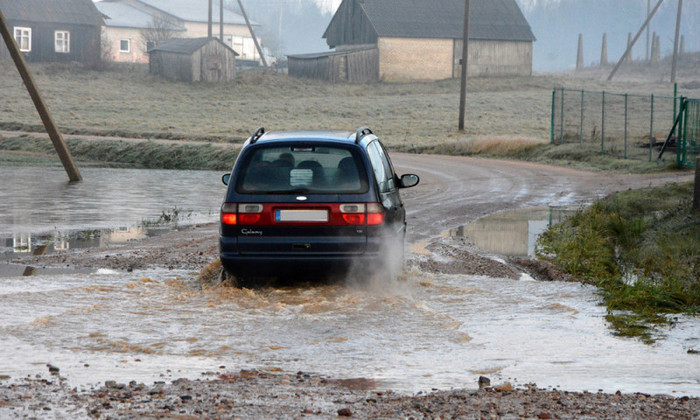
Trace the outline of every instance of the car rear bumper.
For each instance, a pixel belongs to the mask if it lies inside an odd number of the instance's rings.
[[[282,276],[311,277],[330,274],[359,273],[373,272],[387,265],[387,253],[382,251],[381,238],[371,238],[369,248],[375,252],[333,253],[306,253],[302,252],[286,253],[240,253],[237,248],[235,238],[220,236],[219,255],[223,266],[229,274],[236,276],[255,277],[278,277]]]
[[[276,277],[281,276],[310,277],[331,274],[351,273],[357,270],[358,273],[367,271],[372,272],[382,267],[385,262],[379,254],[372,255],[338,256],[317,255],[311,256],[244,256],[232,253],[220,253],[222,266],[231,274],[235,276],[258,277]]]

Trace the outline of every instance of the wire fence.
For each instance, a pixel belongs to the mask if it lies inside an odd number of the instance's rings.
[[[656,159],[659,149],[668,136],[674,123],[679,101],[676,97],[651,95],[647,96],[578,90],[555,88],[552,94],[551,134],[550,139],[553,144],[578,144],[583,148],[594,150],[604,155],[610,155],[618,158],[651,161]]]
[[[677,162],[679,165],[694,166],[698,158],[700,158],[700,100],[696,99],[689,99],[683,98],[682,107],[683,108],[681,129],[682,135],[682,140],[679,144],[677,156]]]

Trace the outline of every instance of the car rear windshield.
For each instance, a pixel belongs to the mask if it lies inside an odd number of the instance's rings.
[[[242,167],[237,184],[237,190],[242,193],[362,193],[367,191],[368,187],[366,173],[356,151],[340,147],[328,146],[277,146],[258,148],[249,154]]]

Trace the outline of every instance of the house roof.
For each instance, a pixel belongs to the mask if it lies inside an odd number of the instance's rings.
[[[465,4],[464,0],[407,0],[397,1],[375,0],[343,0],[347,1],[357,1],[379,37],[420,38],[444,38],[463,39],[464,8]],[[470,19],[469,38],[479,40],[534,41],[535,36],[515,0],[472,0],[470,4]]]
[[[94,4],[105,17],[105,25],[109,27],[116,27],[146,29],[152,28],[155,16],[144,11],[124,3],[110,2],[101,1]],[[167,30],[180,31],[186,31],[184,27],[171,22],[166,22]]]
[[[208,22],[208,0],[136,0],[136,2],[168,14],[177,18],[183,21],[194,22]],[[224,24],[246,25],[244,17],[224,7]],[[214,1],[212,4],[212,20],[217,23],[219,22],[220,11],[219,6],[219,2]],[[251,21],[251,25],[256,25],[258,24]]]
[[[359,46],[355,48],[348,48],[341,50],[335,50],[317,53],[297,54],[288,54],[287,57],[290,58],[303,60],[306,59],[314,59],[333,56],[340,55],[345,55],[356,52],[373,50],[377,47],[373,45],[371,46]]]
[[[95,6],[92,0],[0,0],[0,8],[4,16],[9,20],[15,20],[39,23],[61,23],[68,24],[102,26],[103,22],[102,16]]]
[[[209,42],[217,42],[224,46],[231,51],[237,56],[240,55],[231,48],[217,38],[199,37],[201,38],[171,38],[161,43],[148,51],[150,53],[156,51],[187,55],[191,55]]]

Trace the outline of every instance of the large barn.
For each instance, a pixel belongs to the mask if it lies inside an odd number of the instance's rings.
[[[103,21],[102,17],[91,0],[0,0],[0,9],[5,17],[12,33],[26,59],[31,62],[76,61],[92,65],[97,63],[101,60],[100,37]],[[0,42],[0,56],[9,56],[6,46]]]
[[[306,77],[321,77],[330,80],[354,80],[369,81],[436,80],[458,77],[460,73],[465,0],[404,0],[400,1],[372,0],[343,0],[323,35],[329,47],[336,50],[328,53],[289,56],[289,71],[291,75]],[[468,74],[474,76],[530,75],[532,71],[532,52],[535,36],[515,0],[471,0],[469,41]],[[376,49],[377,60],[366,60],[368,48]],[[330,63],[336,63],[332,69],[319,70],[319,65],[328,67]],[[353,68],[362,73],[362,77],[354,77]],[[358,51],[362,51],[363,60],[358,61]]]

